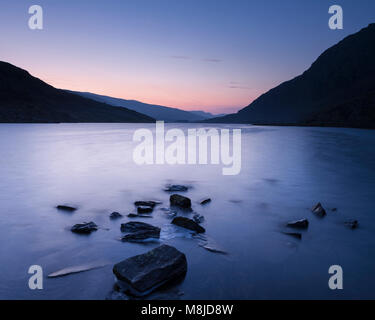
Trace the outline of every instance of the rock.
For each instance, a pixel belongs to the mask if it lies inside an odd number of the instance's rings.
[[[356,229],[357,228],[359,223],[358,222],[357,220],[349,220],[351,221],[347,221],[346,220],[345,225],[352,229]]]
[[[205,231],[206,230],[194,221],[188,218],[184,217],[175,217],[172,221],[171,223],[184,228],[194,231],[198,233],[204,233]]]
[[[98,229],[98,226],[93,222],[85,222],[81,224],[75,224],[71,229],[71,231],[75,233],[88,234]]]
[[[59,210],[73,212],[77,210],[77,208],[69,206],[63,205],[58,205],[56,208]]]
[[[145,206],[154,208],[156,205],[161,203],[162,202],[152,201],[138,201],[134,202],[134,204],[136,207],[142,206]]]
[[[139,242],[148,239],[159,239],[160,237],[160,228],[151,225],[146,223],[140,222],[127,222],[129,223],[122,224],[121,227],[121,231],[123,232],[127,232],[131,233],[122,237],[121,240],[125,242]]]
[[[149,206],[138,206],[137,208],[137,212],[140,213],[151,213],[153,211],[153,207]]]
[[[189,198],[176,194],[174,194],[170,196],[170,205],[173,206],[179,207],[185,209],[190,209],[191,207],[191,201]]]
[[[169,184],[165,187],[164,191],[169,192],[184,192],[188,191],[189,187],[188,186],[180,185],[173,185]]]
[[[319,203],[315,205],[311,210],[312,212],[321,217],[324,217],[326,214],[326,212],[324,208],[322,207],[321,203]]]
[[[127,216],[130,218],[134,218],[138,217],[138,214],[133,213],[129,213]]]
[[[305,229],[308,228],[309,223],[307,219],[302,219],[300,220],[294,221],[287,223],[287,226],[293,228]]]
[[[117,212],[112,212],[110,215],[110,219],[117,219],[122,217],[123,215]]]
[[[302,239],[302,234],[300,233],[282,232],[286,235],[287,235],[300,239]]]
[[[132,257],[114,265],[113,272],[121,284],[121,287],[131,294],[137,296],[144,296],[150,293],[166,283],[183,277],[187,271],[187,263],[186,256],[175,248],[167,245],[163,245],[146,253]]]
[[[197,223],[199,224],[203,222],[204,220],[204,216],[199,214],[195,214],[193,217],[193,220]]]
[[[211,200],[212,199],[208,198],[203,200],[199,203],[202,205],[203,205],[207,204],[211,202]]]

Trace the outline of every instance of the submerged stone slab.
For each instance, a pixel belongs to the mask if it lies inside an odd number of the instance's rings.
[[[187,273],[187,263],[186,256],[175,248],[167,245],[163,245],[145,253],[132,257],[114,265],[113,272],[120,281],[122,289],[136,296],[143,296],[150,293],[164,284],[182,277]]]
[[[184,217],[180,217],[180,216],[174,218],[171,223],[184,228],[194,231],[198,233],[204,233],[205,231],[206,230],[197,223],[191,219]]]

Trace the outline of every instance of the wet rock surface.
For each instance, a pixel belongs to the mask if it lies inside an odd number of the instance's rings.
[[[169,192],[184,192],[188,191],[190,187],[185,185],[169,184],[165,186],[164,191]]]
[[[121,227],[121,231],[124,232],[129,233],[121,238],[121,240],[125,242],[141,242],[148,239],[159,239],[160,237],[160,233],[161,229],[159,228],[146,223],[140,222],[127,222],[129,223],[122,224]]]
[[[283,232],[283,234],[290,236],[291,236],[298,239],[302,239],[302,235],[301,233],[287,232]]]
[[[85,234],[89,234],[92,232],[97,230],[98,228],[98,226],[93,222],[86,222],[79,224],[75,224],[71,229],[72,232],[76,233]]]
[[[211,202],[211,200],[212,199],[208,198],[203,200],[199,203],[202,205],[205,205]]]
[[[171,223],[184,228],[194,231],[198,233],[204,233],[205,231],[205,229],[197,223],[191,219],[184,217],[179,216],[174,218]]]
[[[191,207],[191,201],[189,198],[176,194],[174,194],[170,196],[170,205],[176,207],[178,207],[184,209],[190,209]]]
[[[162,202],[156,201],[138,201],[134,202],[134,204],[136,207],[142,206],[145,206],[154,208],[157,205],[161,203]]]
[[[117,219],[123,217],[123,215],[118,212],[112,212],[110,215],[110,219]]]
[[[77,208],[65,205],[59,205],[55,207],[57,208],[56,209],[63,211],[72,212],[76,211],[77,209]]]
[[[307,219],[300,219],[302,220],[292,221],[288,223],[287,224],[288,227],[300,229],[304,229],[308,228],[309,223]]]
[[[326,211],[323,207],[320,202],[316,204],[316,205],[312,207],[311,211],[315,214],[320,217],[324,217],[326,215]]]
[[[153,207],[149,206],[138,206],[137,209],[137,211],[139,214],[152,213],[153,209]]]
[[[119,281],[120,287],[125,291],[136,296],[145,296],[163,285],[167,283],[183,277],[187,271],[187,263],[186,256],[175,248],[167,245],[163,245],[143,254],[132,257],[114,265],[113,272]]]

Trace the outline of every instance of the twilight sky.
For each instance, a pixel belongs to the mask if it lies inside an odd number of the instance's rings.
[[[95,93],[192,110],[204,110],[216,113],[237,111],[272,87],[301,73],[326,49],[348,35],[357,31],[375,21],[375,0],[336,0],[179,0],[28,0],[0,0],[0,59],[26,69],[33,75],[56,87]],[[44,31],[33,31],[28,28],[28,7],[34,4],[42,5],[44,12]],[[344,30],[329,30],[328,25],[328,7],[333,4],[342,5],[344,12]]]

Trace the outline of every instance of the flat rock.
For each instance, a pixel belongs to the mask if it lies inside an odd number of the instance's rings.
[[[138,206],[137,208],[137,212],[141,214],[144,213],[151,213],[153,211],[153,207],[151,206]]]
[[[302,235],[301,233],[287,232],[282,232],[286,235],[288,235],[294,237],[298,239],[302,239]]]
[[[185,209],[190,209],[191,207],[191,201],[189,198],[176,194],[174,194],[170,196],[170,205],[173,206],[179,207]]]
[[[58,205],[56,208],[59,210],[71,212],[73,212],[77,210],[77,208],[69,206],[63,205]]]
[[[294,221],[287,223],[287,226],[293,228],[305,229],[308,228],[309,223],[307,219],[302,219],[300,220]]]
[[[137,222],[133,221],[135,222],[129,222],[121,224],[121,231],[124,232],[135,232],[149,230],[155,230],[155,228],[160,229],[152,225],[142,222]]]
[[[127,216],[130,218],[152,218],[152,216],[147,214],[141,214],[129,213]]]
[[[79,224],[75,224],[71,229],[72,232],[77,233],[84,234],[88,234],[98,229],[98,226],[93,222],[86,222]]]
[[[162,202],[154,201],[138,201],[134,202],[134,204],[136,207],[142,206],[145,206],[154,208],[156,205],[161,203]]]
[[[126,285],[126,291],[136,296],[144,296],[150,293],[166,283],[183,277],[187,271],[187,263],[186,256],[175,248],[167,245],[163,245],[143,254],[132,257],[114,265],[113,272],[117,278],[121,282],[121,286],[124,290],[124,285]]]
[[[110,215],[110,219],[117,219],[122,217],[123,215],[117,212],[112,212]]]
[[[127,242],[141,242],[148,239],[159,239],[160,237],[160,233],[161,229],[159,228],[146,223],[140,222],[127,222],[129,223],[122,224],[121,227],[121,231],[129,233],[121,238],[122,241]]]
[[[311,210],[312,212],[321,217],[324,217],[326,214],[326,212],[324,208],[323,207],[320,202],[316,204]]]
[[[199,203],[202,205],[203,205],[207,204],[211,202],[211,200],[212,199],[208,198],[203,200]]]
[[[189,190],[189,187],[184,185],[177,185],[173,184],[169,184],[165,187],[164,191],[169,192],[185,192]]]
[[[197,223],[191,219],[184,217],[180,217],[180,216],[174,218],[171,223],[184,228],[194,231],[198,233],[204,233],[205,231],[206,230]]]

